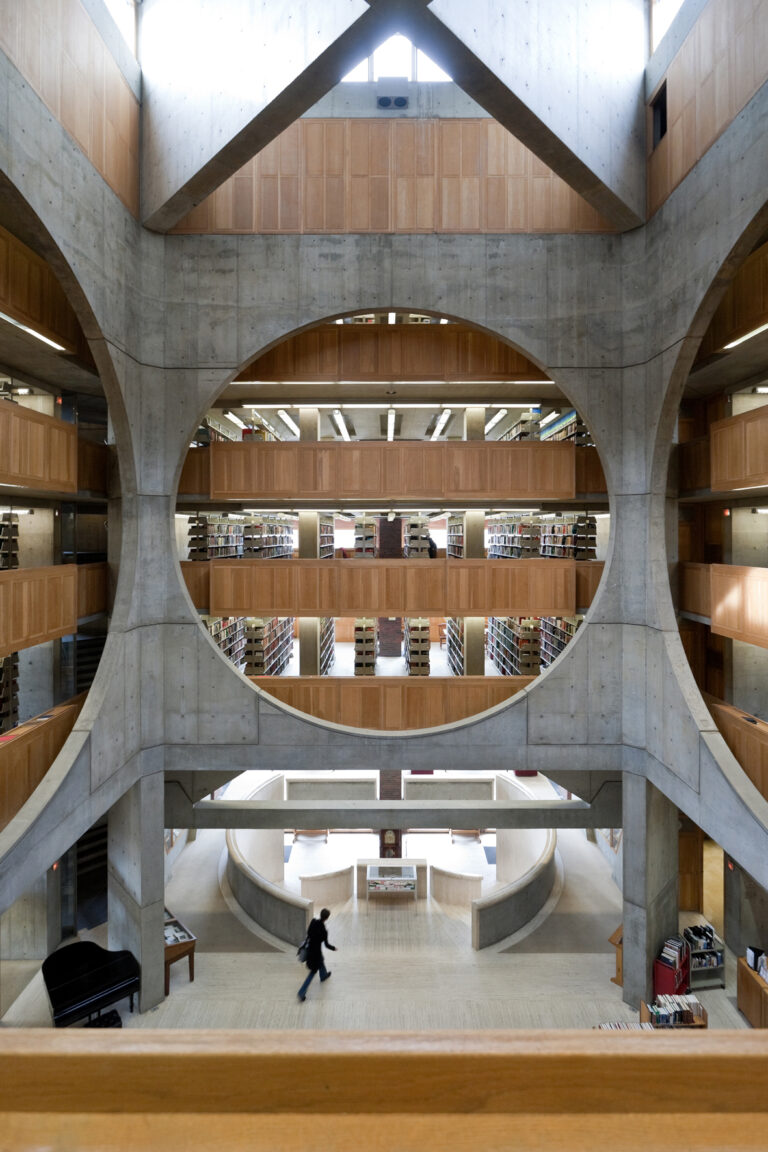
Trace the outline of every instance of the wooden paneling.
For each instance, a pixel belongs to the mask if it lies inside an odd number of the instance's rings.
[[[0,829],[4,828],[18,812],[44,777],[71,731],[86,698],[85,693],[47,711],[44,718],[34,718],[0,737]]]
[[[711,487],[713,491],[729,491],[733,489],[768,485],[768,405],[713,423],[710,430],[711,460]]]
[[[182,469],[178,490],[179,494],[186,494],[199,495],[209,493],[211,484],[210,471],[210,464],[211,456],[208,448],[193,448],[188,450]]]
[[[0,46],[132,214],[138,216],[139,192],[139,105],[114,59],[79,0],[24,0],[24,4],[0,3]]]
[[[711,613],[710,588],[710,565],[701,563],[689,562],[679,562],[678,567],[678,606],[680,610],[704,617],[710,617]]]
[[[198,607],[208,607],[212,615],[256,616],[261,614],[350,616],[369,615],[383,616],[420,615],[441,617],[448,615],[570,615],[576,610],[576,569],[583,567],[591,573],[583,579],[583,596],[590,596],[603,565],[588,565],[569,560],[304,560],[298,559],[242,561],[183,562],[182,567],[192,599]],[[210,595],[205,603],[206,579],[197,569],[210,573]]]
[[[405,500],[416,496],[452,501],[468,498],[490,500],[529,499],[571,499],[575,494],[575,457],[584,450],[567,443],[507,443],[467,442],[395,444],[391,443],[282,443],[257,441],[237,443],[217,442],[206,450],[210,455],[210,494],[213,499],[290,499],[298,497],[337,501],[368,496],[381,500]]]
[[[4,446],[0,459],[0,482],[33,488],[66,492],[77,492],[77,427],[19,405],[0,400],[0,443]]]
[[[490,119],[333,119],[305,118],[294,123],[188,215],[173,230],[181,233],[326,232],[452,233],[609,232],[615,230],[599,213],[498,123]]]
[[[407,729],[434,727],[464,719],[507,700],[532,682],[533,677],[431,677],[427,678],[401,677],[362,678],[358,677],[280,677],[251,677],[259,686],[282,702],[320,719],[349,726],[396,731]]]
[[[768,724],[764,721],[748,714],[723,701],[707,695],[705,699],[710,712],[726,743],[751,781],[764,797],[768,800]]]
[[[762,647],[768,647],[768,569],[744,566],[712,564],[710,570],[711,629],[715,633]]]
[[[142,1152],[175,1145],[228,1148],[231,1152],[306,1152],[316,1146],[318,1124],[333,1134],[332,1143],[339,1150],[443,1152],[447,1149],[532,1147],[519,1133],[533,1131],[537,1152],[590,1152],[611,1143],[622,1148],[714,1152],[736,1147],[742,1152],[754,1152],[765,1147],[768,1052],[764,1032],[683,1029],[661,1035],[581,1030],[326,1032],[310,1029],[176,1031],[145,1029],[129,1038],[118,1030],[6,1028],[0,1050],[0,1121],[8,1148],[77,1148],[79,1152],[104,1152],[107,1125],[111,1151]]]
[[[590,606],[596,594],[604,569],[604,561],[581,561],[575,563],[576,594],[576,612],[583,612]]]
[[[87,363],[93,362],[77,318],[58,281],[46,261],[5,229],[0,226],[0,310],[19,322],[32,328]]]
[[[703,847],[704,835],[702,830],[680,812],[680,827],[678,839],[678,906],[680,910],[702,911],[703,907],[704,886],[703,867]]]
[[[76,631],[78,590],[76,564],[46,567],[0,571],[0,657]]]
[[[764,243],[747,258],[736,273],[714,314],[697,354],[697,361],[703,360],[722,350],[725,345],[741,337],[768,321],[768,243]]]
[[[77,566],[77,589],[78,601],[77,614],[79,618],[108,611],[109,567],[107,563],[92,563]]]
[[[653,214],[742,109],[768,77],[768,53],[765,49],[767,16],[764,3],[754,3],[750,0],[709,0],[672,61],[665,77],[667,85],[667,134],[653,151],[652,115],[649,103],[647,120],[648,160],[648,210]]]
[[[194,605],[197,609],[207,612],[210,601],[210,575],[211,569],[210,562],[180,561],[182,574],[188,591]]]
[[[705,436],[679,444],[677,449],[678,463],[678,484],[680,492],[690,492],[710,489],[711,485],[710,472],[710,444],[709,437]]]
[[[520,378],[533,381],[547,379],[546,375],[522,354],[492,335],[461,324],[336,325],[328,324],[302,332],[282,342],[251,363],[239,376],[237,380],[334,382],[341,380],[388,380],[505,381]]]
[[[577,493],[587,493],[594,494],[607,492],[607,482],[597,449],[593,447],[579,447],[575,453],[575,487]]]
[[[109,448],[106,444],[93,442],[78,438],[77,443],[77,487],[80,492],[84,491],[98,493],[107,493],[109,464]]]

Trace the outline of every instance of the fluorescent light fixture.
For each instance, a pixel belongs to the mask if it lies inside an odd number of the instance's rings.
[[[343,325],[344,321],[342,317],[338,319],[333,322],[337,325]]]
[[[334,421],[343,440],[349,442],[350,438],[342,413],[339,408],[334,409],[332,414]]]
[[[239,407],[250,409],[260,408],[264,410],[273,410],[277,411],[282,408],[291,407],[293,405],[277,404],[251,403],[242,403]]]
[[[446,325],[449,323],[448,319],[444,318],[440,318],[439,323],[442,325]]]
[[[609,518],[610,513],[606,512],[592,513],[592,517],[596,519]],[[768,512],[768,509],[764,509],[764,511]]]
[[[486,435],[507,415],[507,408],[501,408],[495,414],[485,425],[484,431]]]
[[[760,394],[764,394],[768,393],[768,386],[758,386],[753,389],[754,393]]]
[[[396,323],[396,313],[391,311],[388,314],[388,324],[393,325]]]
[[[18,387],[14,390],[16,395],[23,396],[30,395],[31,389],[27,387]]]
[[[485,406],[499,409],[503,407],[510,408],[519,408],[532,409],[541,407],[541,401],[537,400],[507,400],[503,404],[495,403]]]
[[[228,419],[240,428],[244,430],[249,426],[231,411],[228,410],[223,413],[224,417]]]
[[[340,406],[344,410],[386,410],[391,406],[386,403],[345,403]]]
[[[432,441],[438,439],[451,417],[453,411],[449,408],[444,408],[438,420],[437,424],[431,437]]]
[[[754,510],[754,511],[759,514],[768,514],[768,507],[759,507]]]
[[[561,415],[560,411],[551,411],[547,416],[540,420],[540,428],[543,428]]]
[[[34,337],[42,342],[58,351],[62,352],[67,351],[65,347],[50,339],[34,329],[16,320],[0,310],[0,319]]]
[[[391,442],[394,440],[396,414],[394,409],[390,407],[387,417],[387,440]]]
[[[737,339],[723,346],[723,350],[731,350],[744,342],[765,331],[768,330],[768,323],[765,323]]]
[[[422,409],[426,410],[428,409],[433,410],[438,409],[442,406],[438,403],[395,403],[395,407],[398,409]]]
[[[277,414],[285,424],[296,437],[300,437],[300,431],[299,427],[293,419],[288,414],[283,408],[277,410]]]

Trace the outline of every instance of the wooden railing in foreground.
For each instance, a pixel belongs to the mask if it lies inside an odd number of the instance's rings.
[[[39,716],[30,720],[0,737],[0,830],[4,827],[17,813],[44,777],[71,731],[84,703],[87,694],[83,693]]]
[[[0,1034],[0,1123],[6,1148],[68,1147],[84,1152],[108,1149],[138,1152],[172,1147],[225,1148],[230,1152],[307,1152],[322,1143],[338,1152],[443,1152],[447,1149],[506,1149],[581,1152],[604,1148],[705,1151],[737,1147],[744,1152],[764,1149],[768,1104],[768,1032],[566,1032],[544,1031],[337,1033],[314,1031],[56,1031],[4,1029]]]
[[[250,677],[260,687],[280,701],[317,718],[352,727],[389,730],[421,729],[463,720],[509,699],[533,681],[534,677],[495,677],[473,676],[451,677],[351,677],[305,676],[299,677]]]
[[[768,800],[768,723],[706,693],[704,699],[715,722],[726,743],[751,781],[764,797]]]

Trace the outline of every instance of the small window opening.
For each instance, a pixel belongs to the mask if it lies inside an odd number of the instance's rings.
[[[652,114],[652,146],[655,149],[666,134],[667,130],[667,87],[666,80],[651,104]]]

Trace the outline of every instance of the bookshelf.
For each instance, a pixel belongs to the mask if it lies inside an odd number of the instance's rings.
[[[428,558],[429,552],[429,523],[427,517],[413,515],[404,519],[403,555],[408,558]]]
[[[723,988],[725,987],[725,958],[724,943],[715,933],[711,925],[705,924],[687,927],[682,931],[689,948],[689,977],[691,989],[715,984]]]
[[[563,414],[540,430],[540,441],[569,441],[578,446],[593,446],[593,442],[587,426],[581,418],[576,410],[572,409]]]
[[[356,618],[354,628],[354,676],[374,676],[378,645],[378,631],[376,618]]]
[[[8,732],[18,724],[18,676],[19,670],[18,653],[12,653],[0,659],[0,733]]]
[[[542,669],[548,667],[560,654],[574,637],[584,617],[579,615],[571,617],[540,617],[540,661]]]
[[[327,675],[329,670],[335,659],[335,622],[333,617],[324,617],[320,619],[320,658],[319,675]]]
[[[448,557],[457,558],[464,558],[464,520],[463,516],[450,516],[448,520],[447,529],[447,543],[446,552]]]
[[[355,520],[354,537],[354,556],[359,557],[375,557],[379,554],[378,523],[377,518],[369,518],[363,517]]]
[[[452,673],[457,676],[464,676],[464,625],[463,618],[457,618],[447,617],[446,622],[446,650],[449,667]]]
[[[19,565],[19,519],[16,513],[7,512],[0,515],[0,570],[16,569]]]
[[[318,554],[320,558],[333,558],[335,554],[334,518],[320,515],[319,522],[319,547]]]
[[[666,938],[658,957],[653,962],[653,981],[654,995],[657,1000],[660,995],[679,995],[687,992],[689,985],[689,947],[683,936],[677,935]]]
[[[244,545],[244,526],[242,521],[232,519],[226,515],[216,516],[205,514],[199,514],[188,517],[189,560],[208,560],[218,558],[242,558]]]
[[[505,675],[538,676],[540,669],[540,622],[538,618],[508,618],[488,617],[488,656],[500,671]]]
[[[516,421],[498,437],[498,441],[509,441],[540,440],[540,412],[523,412]]]
[[[246,646],[245,623],[244,618],[234,617],[203,617],[206,628],[214,641],[223,653],[239,670],[243,670],[246,662],[245,651]]]
[[[655,1029],[674,1029],[707,1028],[708,1024],[707,1012],[694,994],[657,995],[650,1005],[641,1000],[639,1018],[640,1024],[649,1023]]]
[[[428,618],[406,618],[404,624],[404,652],[408,675],[429,675],[430,669],[430,622]]]
[[[294,625],[294,617],[249,617],[244,622],[244,657],[246,674],[252,676],[264,676],[279,675],[293,655]]]
[[[580,516],[574,519],[546,522],[541,526],[540,545],[540,554],[561,559],[592,560],[596,558],[596,521],[594,517]]]
[[[252,559],[275,559],[292,556],[294,549],[294,529],[293,522],[283,517],[275,516],[264,516],[248,522],[244,525],[243,554]]]
[[[498,517],[488,522],[488,558],[526,558],[540,555],[540,525],[529,520],[522,520],[512,517]]]
[[[768,1028],[768,984],[759,973],[749,966],[747,958],[743,956],[738,958],[737,969],[737,1008],[746,1018],[753,1028]]]

